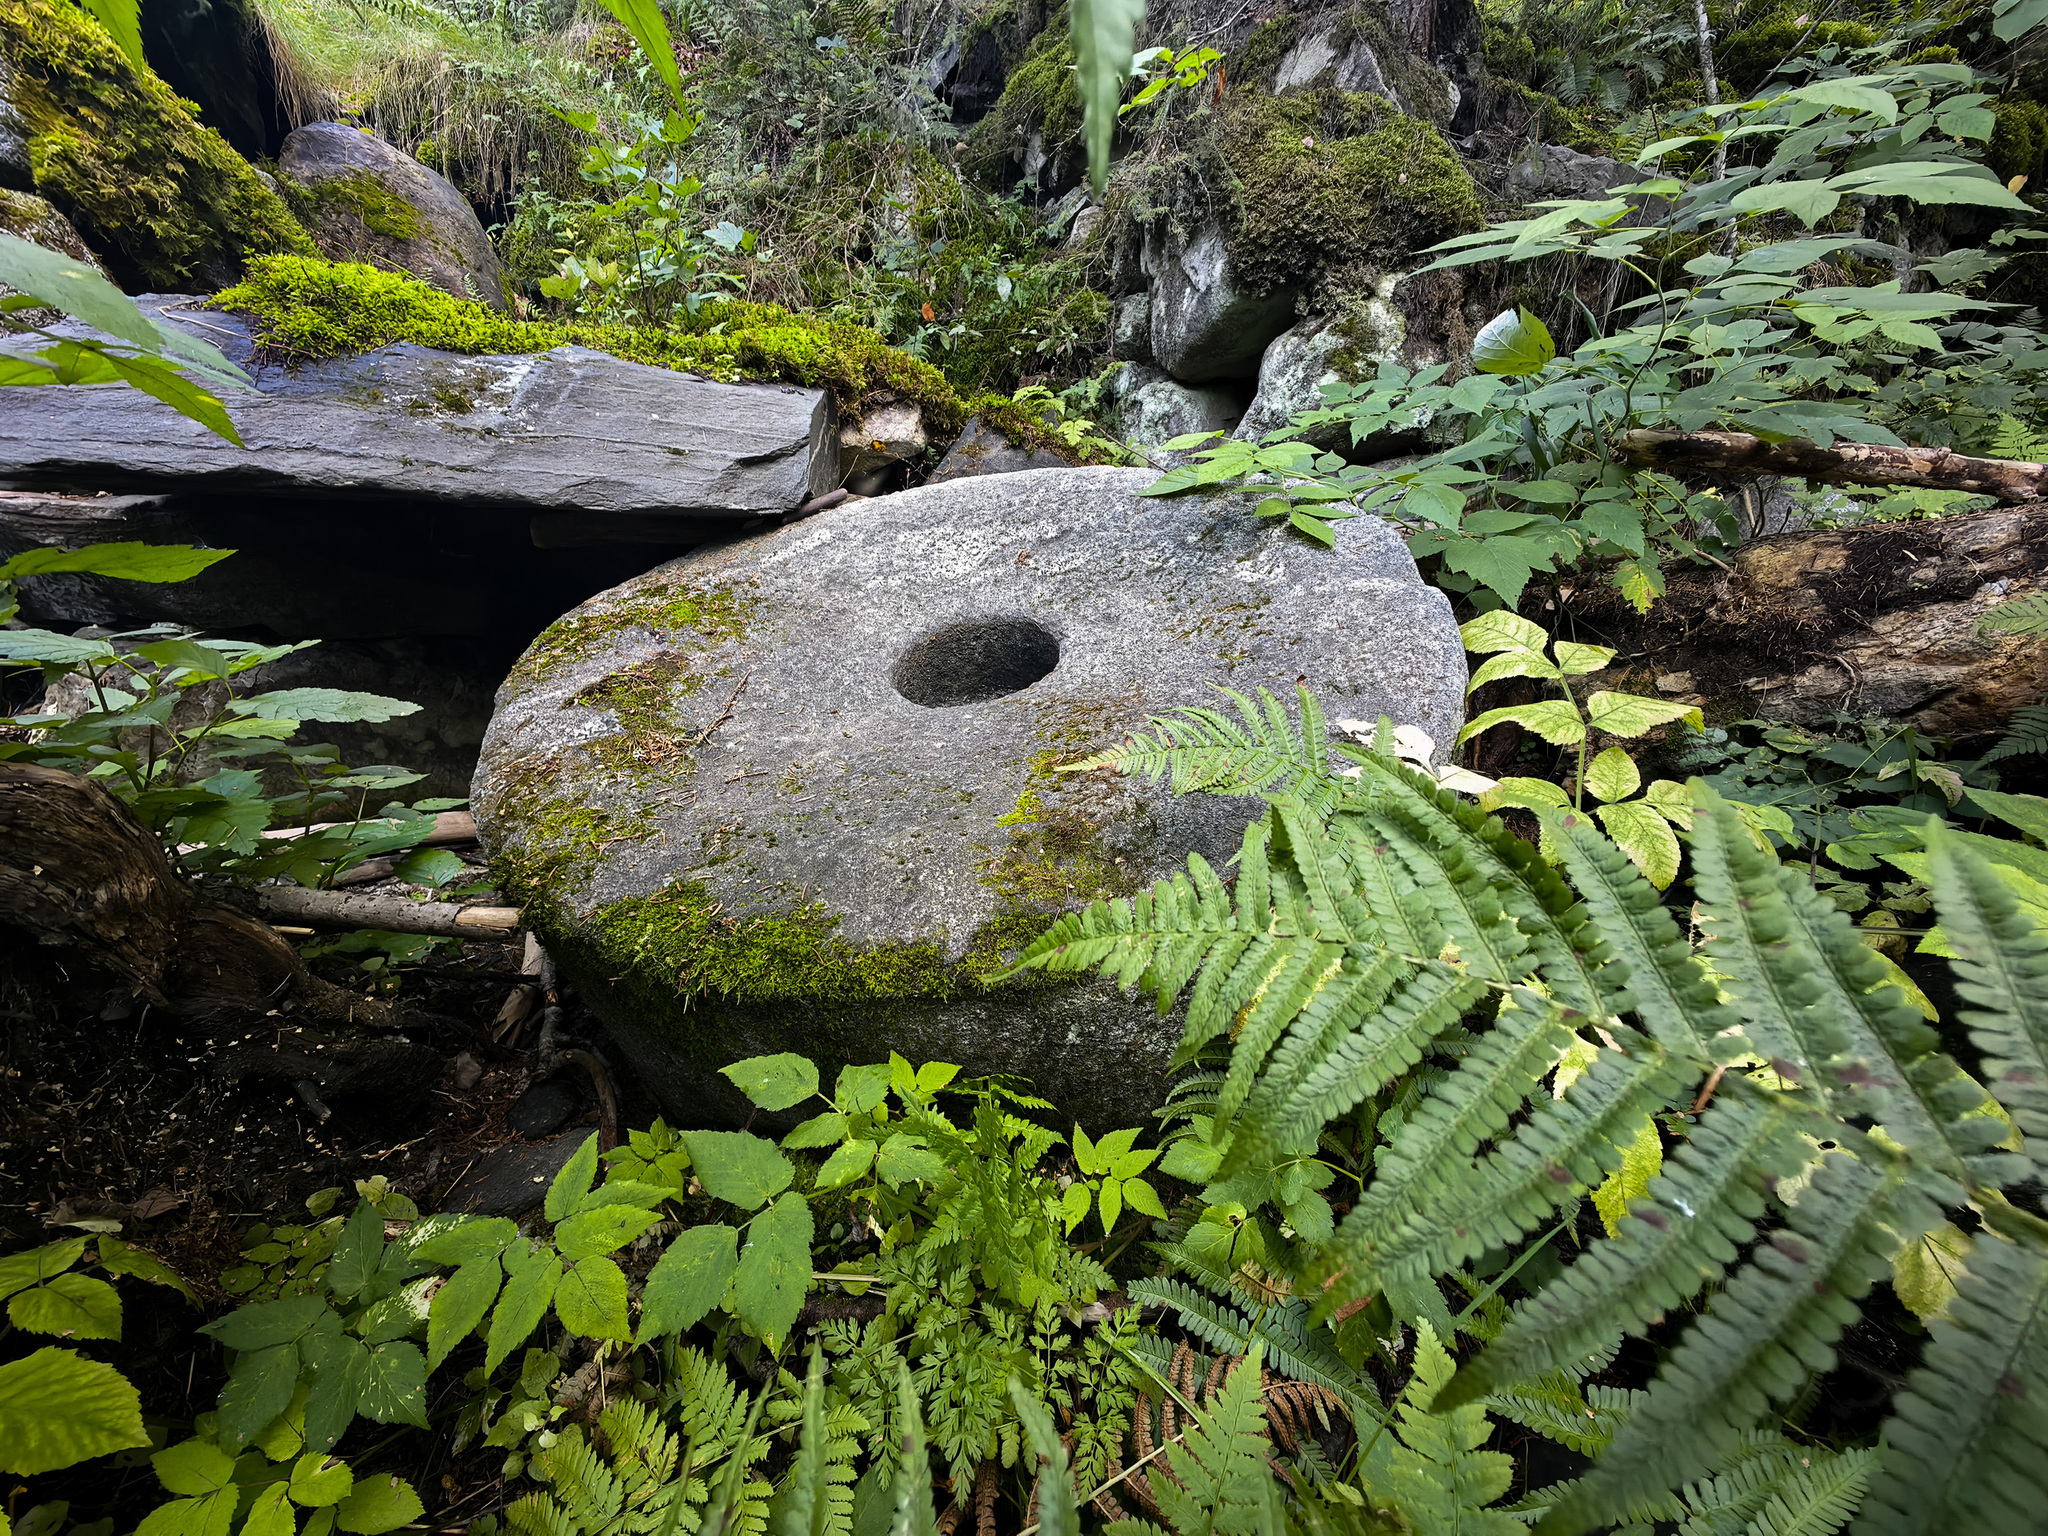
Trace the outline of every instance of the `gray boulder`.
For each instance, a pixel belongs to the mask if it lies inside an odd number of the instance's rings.
[[[1612,188],[1642,180],[1643,172],[1610,158],[1588,155],[1561,145],[1535,145],[1529,153],[1518,156],[1507,168],[1506,176],[1509,192],[1525,198],[1604,198]]]
[[[336,260],[361,261],[406,272],[446,292],[507,310],[506,284],[497,254],[469,202],[446,179],[374,135],[339,123],[325,122],[303,126],[286,137],[276,164],[291,206],[323,251]]]
[[[15,102],[16,83],[11,67],[4,58],[0,58],[0,188],[33,193],[35,186],[34,172],[29,149],[30,132],[25,118]]]
[[[0,416],[0,480],[22,488],[259,495],[493,507],[522,543],[535,516],[535,536],[559,544],[616,540],[682,543],[733,532],[751,518],[788,512],[838,482],[838,452],[830,396],[790,385],[724,385],[570,346],[524,356],[460,356],[404,344],[291,369],[260,367],[254,389],[225,401],[246,446],[237,447],[126,385],[20,391]],[[240,364],[254,361],[247,327],[232,315],[194,316],[176,296],[147,296],[137,302],[174,322],[185,322]]]
[[[1154,450],[1183,434],[1232,430],[1244,413],[1240,395],[1228,388],[1191,386],[1179,383],[1161,371],[1138,363],[1125,363],[1111,386],[1117,402],[1122,440]],[[1152,456],[1161,462],[1179,461],[1180,454],[1154,452]]]
[[[1111,336],[1111,356],[1117,360],[1152,365],[1150,297],[1146,292],[1127,296],[1117,301],[1112,313]]]
[[[1301,678],[1337,713],[1410,722],[1447,743],[1461,722],[1465,664],[1447,599],[1423,583],[1395,530],[1372,516],[1342,522],[1331,553],[1253,516],[1251,496],[1142,497],[1149,470],[1067,469],[978,478],[851,504],[662,566],[590,601],[540,636],[501,689],[473,791],[479,826],[499,879],[668,1113],[700,1118],[747,1113],[717,1069],[746,1056],[791,1049],[835,1064],[903,1056],[1026,1075],[1064,1111],[1094,1126],[1137,1124],[1160,1097],[1179,1023],[1095,980],[995,979],[1057,910],[1140,889],[1198,851],[1216,864],[1232,855],[1255,801],[1171,794],[1136,779],[1055,770],[1123,739],[1158,711],[1215,700],[1214,685],[1291,693]]]
[[[1257,393],[1238,425],[1234,436],[1251,441],[1288,424],[1295,415],[1324,405],[1322,386],[1339,382],[1342,376],[1334,364],[1338,354],[1357,345],[1346,336],[1338,319],[1316,315],[1285,332],[1269,345],[1261,360]]]
[[[1050,450],[1026,444],[1014,444],[999,430],[987,424],[977,415],[969,420],[926,483],[935,484],[966,478],[1032,470],[1070,467],[1066,460]]]
[[[1182,383],[1198,383],[1255,376],[1260,357],[1268,343],[1291,323],[1296,298],[1290,289],[1257,294],[1234,277],[1221,227],[1206,226],[1181,245],[1163,222],[1148,231],[1141,262],[1152,287],[1149,310],[1151,348],[1155,362]]]

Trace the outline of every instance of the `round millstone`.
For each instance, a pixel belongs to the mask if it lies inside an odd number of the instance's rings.
[[[1094,1126],[1137,1124],[1162,1095],[1178,1022],[1101,980],[1002,975],[1056,913],[1144,888],[1198,852],[1221,869],[1261,802],[1170,791],[1106,771],[1060,772],[1178,706],[1225,704],[1217,689],[1315,692],[1332,715],[1387,716],[1448,743],[1462,718],[1463,654],[1446,598],[1423,583],[1394,528],[1371,516],[1340,522],[1334,552],[1257,517],[1243,494],[1145,498],[1149,470],[1059,469],[965,479],[842,506],[760,536],[700,551],[599,595],[548,629],[502,688],[474,787],[479,826],[506,885],[669,1113],[702,1123],[745,1109],[716,1069],[750,1055],[790,1050],[836,1065],[901,1056],[1023,1076],[1064,1111]]]

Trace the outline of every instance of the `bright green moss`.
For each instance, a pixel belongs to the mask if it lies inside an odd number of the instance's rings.
[[[792,314],[770,305],[709,302],[686,324],[662,328],[519,320],[397,274],[358,264],[289,257],[253,261],[245,281],[215,297],[216,306],[253,316],[263,346],[290,360],[350,354],[400,342],[467,354],[522,354],[573,343],[639,363],[687,371],[726,381],[765,379],[829,389],[845,411],[857,413],[864,399],[884,391],[919,404],[934,435],[957,433],[967,414],[964,401],[936,368],[885,345],[873,332],[848,322]]]
[[[2030,190],[2038,190],[2044,163],[2048,158],[2048,108],[2038,101],[2016,96],[1999,99],[1994,105],[1995,127],[1986,149],[1986,163],[2000,180],[2009,182],[2015,176],[2024,175],[2030,178]]]
[[[700,644],[742,637],[756,605],[753,593],[745,589],[699,588],[681,575],[649,579],[625,598],[607,602],[601,607],[584,607],[558,620],[538,636],[513,668],[508,680],[526,688],[595,649],[600,643],[624,629],[639,628]]]
[[[1244,281],[1258,289],[1344,287],[1357,273],[1399,265],[1424,246],[1483,227],[1484,217],[1476,187],[1457,156],[1432,124],[1398,114],[1375,96],[1331,90],[1239,102],[1224,132],[1224,155],[1239,185],[1241,213],[1230,242],[1233,266]]]
[[[284,183],[283,193],[306,224],[315,225],[336,221],[355,224],[371,233],[397,242],[415,242],[424,231],[417,210],[369,172],[358,170],[301,184]]]
[[[1496,82],[1496,89],[1503,95],[1517,99],[1532,120],[1536,135],[1542,142],[1561,145],[1586,154],[1611,156],[1616,153],[1619,141],[1614,134],[1598,126],[1591,114],[1582,107],[1570,107],[1551,95],[1514,82]],[[1691,99],[1688,89],[1684,97]]]
[[[1023,59],[1010,73],[995,108],[970,131],[962,155],[964,165],[990,182],[998,179],[1001,167],[1035,130],[1048,152],[1078,140],[1082,124],[1082,107],[1075,68],[1075,58],[1064,6],[1027,48]]]
[[[1870,47],[1881,40],[1879,34],[1859,21],[1825,21],[1810,24],[1803,13],[1797,17],[1782,13],[1752,25],[1730,37],[1717,50],[1716,64],[1721,75],[1746,91],[1762,86],[1776,66],[1789,58],[1832,46],[1847,49]]]
[[[0,0],[0,50],[15,77],[14,102],[26,121],[36,190],[67,216],[122,282],[164,290],[214,285],[231,277],[251,254],[314,251],[313,243],[279,199],[218,134],[198,123],[195,110],[152,73],[137,70],[86,11],[63,0]]]

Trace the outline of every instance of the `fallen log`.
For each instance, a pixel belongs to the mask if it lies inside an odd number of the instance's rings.
[[[269,920],[338,929],[376,929],[413,934],[501,941],[516,932],[521,924],[520,908],[416,901],[404,896],[315,889],[289,886],[264,886],[252,893],[258,909]]]
[[[1679,473],[1707,473],[1745,478],[1796,476],[1825,482],[1883,486],[1917,486],[1994,496],[2010,502],[2030,502],[2048,496],[2048,464],[1970,457],[1939,448],[1900,447],[1842,442],[1824,448],[1804,439],[1772,444],[1743,432],[1636,430],[1624,434],[1619,444],[1622,455],[1631,462]]]
[[[185,1019],[239,1021],[285,1015],[314,1025],[391,1027],[416,1020],[413,1010],[324,982],[311,974],[294,949],[258,918],[210,896],[178,873],[156,837],[98,783],[57,769],[0,762],[0,950],[27,958],[39,952],[63,962],[53,968],[66,988],[136,997]],[[6,929],[20,930],[34,940],[33,951],[14,943]]]
[[[1700,702],[1719,715],[1755,714],[1802,724],[1821,724],[1833,712],[1882,715],[1934,733],[1980,738],[2001,731],[2018,709],[2048,694],[2048,637],[1982,632],[1981,620],[2001,602],[2048,590],[2048,503],[1929,520],[1788,533],[1755,540],[1730,554],[1726,567],[1671,569],[1667,594],[1642,616],[1604,581],[1567,589],[1561,613],[1531,613],[1566,637],[1617,647],[1611,686]]]

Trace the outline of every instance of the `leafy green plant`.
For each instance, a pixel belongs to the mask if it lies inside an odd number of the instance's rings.
[[[1145,17],[1145,0],[1069,0],[1069,28],[1075,56],[1091,187],[1098,200],[1106,188],[1111,150],[1123,86],[1133,71],[1135,30]]]
[[[0,386],[76,385],[125,381],[238,446],[242,443],[215,390],[248,386],[250,380],[214,347],[142,312],[126,295],[91,268],[11,234],[0,232],[0,285],[16,292],[0,300],[0,317],[16,316],[50,305],[104,333],[106,339],[64,337],[36,326],[28,330],[51,344],[32,355],[0,355]],[[140,43],[135,34],[136,0],[102,0],[89,7],[116,37],[134,37],[131,55],[139,59]]]
[[[1024,967],[1099,971],[1188,1006],[1180,1061],[1198,1065],[1204,1111],[1173,1164],[1207,1173],[1202,1220],[1225,1246],[1256,1238],[1269,1279],[1313,1300],[1317,1318],[1379,1304],[1445,1332],[1439,1284],[1491,1251],[1523,1263],[1623,1161],[1647,1115],[1665,1115],[1682,1137],[1606,1237],[1539,1287],[1430,1403],[1439,1415],[1584,1362],[1702,1293],[1713,1293],[1585,1477],[1556,1492],[1541,1529],[1585,1531],[1711,1474],[1819,1369],[1892,1259],[1968,1202],[1995,1257],[1971,1263],[1948,1322],[1933,1322],[1929,1359],[1895,1401],[1893,1446],[1870,1488],[1874,1530],[2027,1529],[2025,1401],[2042,1363],[2037,1295],[2048,1294],[2048,1228],[2000,1194],[2029,1177],[2048,1026],[2032,993],[2048,969],[2048,940],[1963,835],[1927,828],[1928,871],[1986,1082],[1958,1067],[1841,913],[1755,839],[1731,807],[1698,782],[1688,843],[1704,951],[1696,955],[1647,879],[1576,810],[1549,811],[1568,881],[1485,814],[1389,756],[1321,741],[1304,698],[1304,729],[1271,732],[1257,761],[1139,739],[1078,766],[1173,774],[1178,788],[1265,795],[1270,810],[1245,833],[1233,891],[1199,858],[1137,902],[1102,903],[1061,920],[1020,959]],[[1342,1221],[1297,1243],[1259,1213],[1325,1144],[1378,1141]],[[1575,1047],[1592,1059],[1558,1090],[1547,1082]],[[1766,1215],[1772,1235],[1743,1256]]]
[[[303,885],[322,885],[367,858],[415,846],[435,828],[434,813],[464,803],[443,797],[371,808],[371,796],[417,782],[423,776],[390,766],[347,767],[333,746],[294,741],[304,724],[383,721],[418,712],[419,705],[366,693],[315,687],[242,691],[235,678],[318,642],[271,645],[199,638],[173,626],[158,626],[105,638],[83,638],[25,626],[0,630],[0,662],[40,668],[45,698],[33,712],[0,718],[0,724],[29,733],[26,740],[0,743],[0,760],[26,761],[85,774],[127,803],[185,867],[254,880],[286,873]],[[188,547],[111,544],[76,550],[34,549],[0,564],[0,622],[19,611],[13,585],[21,578],[79,572],[150,582],[182,582],[233,552]],[[273,793],[269,778],[283,778],[297,787]]]
[[[1537,624],[1505,610],[1495,610],[1466,623],[1459,632],[1467,649],[1489,657],[1469,679],[1468,695],[1488,683],[1509,677],[1532,677],[1556,683],[1563,697],[1489,709],[1462,728],[1460,744],[1502,723],[1516,723],[1555,745],[1577,748],[1577,766],[1571,795],[1546,780],[1524,777],[1502,778],[1481,802],[1489,809],[1512,804],[1536,810],[1583,806],[1588,793],[1597,801],[1594,813],[1606,831],[1659,890],[1669,885],[1679,870],[1681,853],[1673,827],[1690,825],[1691,801],[1683,785],[1661,780],[1651,784],[1640,799],[1629,799],[1643,786],[1640,771],[1624,749],[1612,745],[1587,762],[1587,745],[1595,732],[1632,739],[1674,721],[1688,720],[1697,728],[1705,722],[1696,706],[1608,691],[1593,692],[1581,705],[1569,680],[1603,671],[1617,654],[1612,648],[1559,640],[1543,655],[1548,636]],[[1547,856],[1559,857],[1553,836],[1546,843]]]
[[[161,1485],[175,1497],[155,1509],[138,1527],[137,1536],[215,1536],[233,1530],[248,1536],[329,1536],[337,1530],[356,1536],[382,1536],[419,1519],[424,1506],[411,1484],[390,1474],[358,1476],[346,1461],[306,1447],[303,1431],[304,1405],[302,1392],[242,1457],[230,1455],[204,1433],[152,1455],[151,1463]]]
[[[1972,159],[1993,128],[1981,82],[1964,65],[1929,63],[1801,84],[1734,107],[1698,107],[1635,157],[1644,179],[1602,198],[1549,201],[1527,216],[1440,244],[1433,268],[1542,259],[1611,271],[1612,308],[1575,316],[1587,339],[1562,356],[1544,320],[1522,308],[1503,312],[1474,338],[1473,374],[1453,380],[1445,364],[1414,372],[1387,363],[1373,380],[1327,390],[1328,403],[1250,448],[1222,445],[1161,491],[1237,481],[1300,499],[1290,477],[1339,493],[1334,500],[1411,523],[1413,552],[1441,557],[1440,585],[1512,608],[1536,574],[1590,560],[1643,610],[1663,592],[1665,561],[1724,551],[1744,535],[1727,498],[1638,463],[1626,447],[1631,431],[1729,429],[1773,440],[1986,442],[2017,406],[2039,415],[2040,370],[2022,332],[1983,319],[1987,301],[1939,290],[1904,292],[1897,281],[1847,287],[1832,278],[1864,242],[1823,228],[1846,197],[1876,197],[1983,210],[2012,239],[2029,233],[2033,212]],[[1308,431],[1346,428],[1356,446],[1390,433],[1430,437],[1437,450],[1392,470],[1309,453],[1273,454]],[[1756,153],[1719,174],[1717,149]],[[1791,220],[1814,232],[1783,238]]]
[[[21,1475],[52,1471],[103,1455],[152,1443],[142,1421],[137,1391],[117,1369],[70,1349],[47,1347],[0,1365],[0,1469]],[[191,1302],[192,1288],[151,1252],[103,1233],[94,1240],[78,1236],[0,1259],[0,1299],[6,1300],[8,1325],[24,1332],[75,1340],[120,1341],[123,1323],[122,1302],[111,1279],[123,1275],[173,1288]],[[87,1263],[98,1267],[106,1279],[78,1272],[91,1242],[96,1254]]]
[[[1170,47],[1158,46],[1141,51],[1132,58],[1131,76],[1143,82],[1133,98],[1118,110],[1121,117],[1150,104],[1170,89],[1191,90],[1209,83],[1211,66],[1221,64],[1223,57],[1220,51],[1210,47],[1188,48],[1177,54]]]

